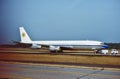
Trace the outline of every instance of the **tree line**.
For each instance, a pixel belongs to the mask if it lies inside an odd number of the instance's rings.
[[[104,43],[109,46],[108,49],[120,49],[120,43]]]

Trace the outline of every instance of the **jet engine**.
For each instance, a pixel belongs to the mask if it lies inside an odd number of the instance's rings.
[[[49,50],[53,52],[57,52],[61,50],[62,49],[58,46],[49,46]]]
[[[31,48],[37,48],[35,49],[41,48],[41,45],[37,44],[32,44]]]

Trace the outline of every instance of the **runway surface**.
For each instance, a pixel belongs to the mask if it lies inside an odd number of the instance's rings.
[[[55,66],[43,65],[38,64],[24,63],[16,63],[4,62],[0,62],[0,79],[120,79],[120,71],[118,70],[116,70],[112,69],[114,70],[99,69],[85,68],[65,67],[57,66],[59,67]]]

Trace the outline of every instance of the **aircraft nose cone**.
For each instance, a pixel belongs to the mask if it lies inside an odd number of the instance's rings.
[[[101,46],[104,48],[108,48],[110,46],[106,45]]]

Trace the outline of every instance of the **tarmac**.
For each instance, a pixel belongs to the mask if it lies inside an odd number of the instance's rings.
[[[0,79],[120,79],[120,70],[115,70],[105,69],[89,68],[75,67],[59,66],[52,66],[40,64],[24,63],[4,62],[0,62]]]

